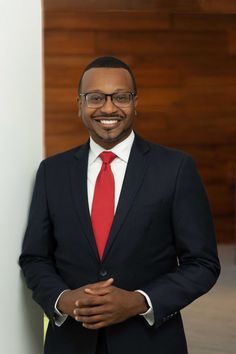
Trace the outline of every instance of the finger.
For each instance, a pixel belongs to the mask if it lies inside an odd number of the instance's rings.
[[[86,323],[82,323],[83,327],[84,327],[88,329],[95,330],[103,328],[108,326],[110,324],[105,321],[104,322],[100,322],[93,324]]]
[[[77,308],[73,310],[74,317],[75,316],[90,316],[99,315],[105,313],[109,313],[109,308],[110,307],[102,305],[104,306],[97,306],[89,307]]]
[[[104,281],[98,283],[102,285],[102,287],[106,287],[111,285],[114,281],[114,279],[112,278],[110,278]]]
[[[86,288],[93,289],[97,289],[109,287],[114,281],[114,279],[112,278],[110,278],[104,281],[102,281],[92,284],[88,284],[90,285],[86,286]]]
[[[75,302],[75,307],[81,308],[84,307],[88,307],[97,306],[105,304],[106,301],[105,301],[103,296],[99,296],[93,295],[94,296],[89,295],[84,296],[86,297],[81,298]]]
[[[101,314],[103,315],[86,316],[75,316],[75,319],[76,321],[88,324],[95,324],[101,322],[108,321],[106,320],[110,317],[106,314]]]
[[[110,285],[109,287],[101,288],[86,288],[84,291],[85,293],[93,295],[105,295],[111,292],[113,288]]]
[[[114,279],[112,278],[110,278],[105,281],[98,282],[93,284],[89,284],[86,288],[86,290],[91,289],[97,289],[104,288],[108,289],[114,281]],[[79,302],[81,301],[77,300],[75,303],[75,306],[79,306]],[[91,295],[92,293],[86,291],[85,293],[89,294]],[[95,293],[92,294],[95,295]],[[105,293],[104,294],[105,296]]]

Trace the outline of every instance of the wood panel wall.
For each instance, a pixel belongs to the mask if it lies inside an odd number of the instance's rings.
[[[64,0],[44,0],[45,26],[45,138],[47,155],[51,155],[82,143],[87,139],[87,133],[77,116],[76,97],[76,88],[83,67],[96,56],[111,54],[119,57],[131,65],[136,76],[139,90],[139,114],[136,124],[136,131],[146,138],[153,141],[189,152],[196,160],[210,200],[219,242],[232,242],[234,238],[234,201],[236,158],[236,13],[236,1],[197,1],[193,0],[183,1],[102,0],[98,1]]]

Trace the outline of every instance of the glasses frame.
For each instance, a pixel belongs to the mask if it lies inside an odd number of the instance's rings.
[[[127,91],[123,92],[124,91],[118,92],[120,91],[111,93],[113,94],[108,94],[101,92],[91,91],[93,92],[81,93],[80,92],[79,97],[84,97],[85,99],[86,104],[88,108],[100,108],[104,106],[107,101],[107,97],[110,97],[112,102],[115,106],[119,108],[128,107],[133,100],[136,95],[136,93],[131,91]],[[92,107],[88,105],[87,99],[87,95],[94,93],[101,94],[105,96],[105,100],[103,104],[96,107]],[[120,106],[114,103],[113,98],[114,94],[115,95],[120,93],[128,93],[130,94],[132,98],[130,102],[126,105],[124,106]]]

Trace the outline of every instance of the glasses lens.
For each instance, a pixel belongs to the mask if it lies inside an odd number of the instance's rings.
[[[128,92],[119,92],[121,93],[117,93],[113,94],[113,103],[117,106],[124,107],[129,105],[131,101],[132,97],[132,94]]]
[[[105,101],[105,95],[101,93],[88,93],[86,96],[86,100],[88,107],[100,107],[104,105]]]
[[[103,106],[105,104],[107,95],[108,97],[109,95],[112,99],[113,104],[120,107],[125,107],[129,105],[133,98],[132,93],[128,92],[119,92],[111,94],[107,94],[96,92],[86,93],[85,95],[87,106],[91,108],[99,108]]]

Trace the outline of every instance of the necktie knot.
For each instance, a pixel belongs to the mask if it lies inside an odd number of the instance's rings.
[[[109,164],[117,157],[113,152],[109,151],[105,151],[103,152],[99,155],[103,162],[103,163],[108,164]]]

